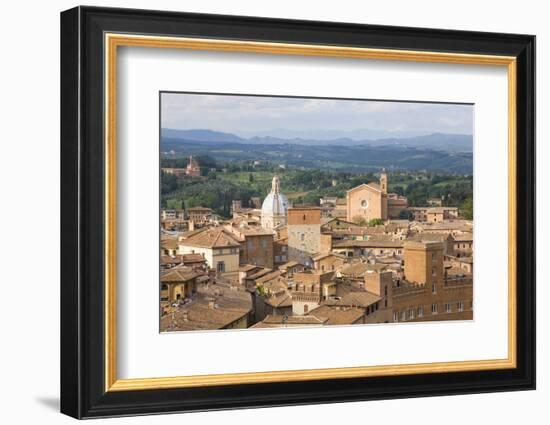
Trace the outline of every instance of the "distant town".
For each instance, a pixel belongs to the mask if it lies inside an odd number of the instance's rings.
[[[473,181],[471,173],[424,170],[384,169],[355,171],[289,166],[282,162],[255,160],[222,163],[207,155],[183,156],[179,152],[167,151],[161,154],[160,267],[160,331],[167,332],[200,330],[277,328],[450,320],[471,320],[473,316]]]

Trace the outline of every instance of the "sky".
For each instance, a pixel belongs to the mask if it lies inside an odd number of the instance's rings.
[[[206,129],[231,133],[244,137],[260,136],[289,137],[348,137],[352,138],[400,136],[406,137],[436,133],[473,134],[473,105],[357,100],[315,99],[280,97],[263,97],[240,95],[221,95],[174,93],[162,93],[161,98],[161,128],[178,129]]]

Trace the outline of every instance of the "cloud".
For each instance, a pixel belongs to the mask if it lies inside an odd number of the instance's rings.
[[[265,133],[277,129],[297,131],[324,130],[334,132],[346,132],[362,129],[367,129],[388,132],[402,132],[414,134],[426,134],[438,132],[472,134],[473,130],[473,105],[356,100],[313,99],[303,98],[171,93],[163,93],[161,99],[161,119],[163,128],[188,129],[206,128],[214,130],[238,133]]]

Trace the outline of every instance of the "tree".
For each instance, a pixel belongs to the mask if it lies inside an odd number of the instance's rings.
[[[181,199],[169,199],[166,201],[166,205],[168,209],[182,209],[182,204],[183,204]]]
[[[249,173],[249,179],[248,177],[249,183],[253,183],[254,181],[254,177],[252,173]]]
[[[468,197],[461,205],[459,209],[460,213],[461,216],[465,219],[472,220],[473,218],[473,201],[472,197]]]
[[[384,223],[385,222],[381,219],[379,218],[375,218],[370,220],[369,220],[368,224],[370,227],[374,227],[379,225],[383,225]]]

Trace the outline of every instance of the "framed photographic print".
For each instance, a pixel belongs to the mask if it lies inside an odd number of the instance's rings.
[[[61,159],[62,165],[61,412],[79,418],[533,389],[535,385],[535,267],[534,36],[120,9],[79,7],[61,13]]]

